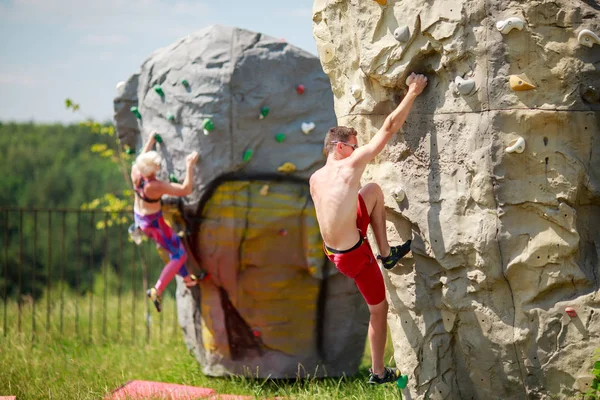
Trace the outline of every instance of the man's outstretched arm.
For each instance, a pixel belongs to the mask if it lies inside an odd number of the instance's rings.
[[[427,84],[427,78],[423,75],[416,75],[412,73],[409,79],[409,88],[408,92],[402,101],[398,106],[385,120],[381,128],[371,140],[368,144],[357,149],[351,156],[354,162],[366,165],[379,154],[392,136],[401,128],[407,117],[417,96],[421,94]]]

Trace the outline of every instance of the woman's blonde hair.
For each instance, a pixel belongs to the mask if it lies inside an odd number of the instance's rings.
[[[146,177],[155,174],[160,168],[161,163],[162,159],[160,155],[155,151],[149,151],[139,155],[136,159],[135,165],[140,172],[142,176]]]

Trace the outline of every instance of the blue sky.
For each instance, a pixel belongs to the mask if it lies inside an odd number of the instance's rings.
[[[213,24],[221,24],[239,27],[281,38],[316,55],[316,47],[312,34],[312,0],[112,0],[0,0],[0,121],[72,122],[88,117],[103,121],[112,119],[112,103],[116,84],[135,72],[152,51],[165,46],[188,34]],[[64,99],[68,97],[81,105],[81,115],[76,115],[64,108]]]

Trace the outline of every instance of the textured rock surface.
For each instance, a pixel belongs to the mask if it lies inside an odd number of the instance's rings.
[[[187,291],[179,281],[178,294],[178,311],[186,342],[208,375],[235,373],[258,377],[333,376],[356,373],[364,347],[368,312],[353,283],[326,264],[313,206],[308,193],[307,179],[324,161],[322,150],[324,135],[335,123],[331,87],[316,57],[277,39],[235,28],[213,26],[189,36],[152,54],[143,64],[140,71],[118,86],[115,101],[115,120],[119,138],[124,145],[138,149],[152,131],[159,132],[165,142],[158,147],[165,160],[159,176],[164,180],[174,173],[181,181],[185,172],[185,156],[194,149],[201,155],[195,170],[194,192],[176,207],[163,207],[170,220],[187,233],[183,238],[189,251],[188,267],[197,273],[201,269],[211,275],[196,289]],[[295,171],[281,173],[278,169],[286,163],[293,163]],[[211,119],[214,128],[204,135],[204,120]],[[137,106],[141,120],[129,110]],[[235,180],[221,180],[225,174]],[[328,276],[326,288],[322,276]]]
[[[385,275],[391,305],[389,317],[397,364],[412,377],[408,387],[413,398],[454,399],[517,399],[573,396],[588,385],[593,351],[600,347],[599,283],[600,225],[600,45],[580,45],[577,34],[584,29],[600,33],[600,3],[594,0],[578,1],[441,1],[388,0],[385,7],[372,0],[315,0],[313,7],[313,31],[323,68],[331,80],[338,124],[356,127],[363,143],[369,140],[402,97],[406,78],[411,72],[426,73],[430,85],[417,100],[403,129],[390,143],[378,159],[367,168],[363,182],[380,182],[386,194],[390,237],[397,242],[413,237],[413,258]],[[524,21],[523,27],[504,34],[495,25],[515,16]],[[510,75],[518,75],[516,84],[531,83],[536,89],[516,92],[509,87]],[[521,136],[525,142],[525,151],[508,153],[505,149]],[[397,40],[393,33],[408,26],[409,40]],[[397,203],[391,193],[403,187],[406,198]],[[476,89],[458,88],[457,84],[473,78]],[[564,313],[567,305],[577,310],[576,318]]]

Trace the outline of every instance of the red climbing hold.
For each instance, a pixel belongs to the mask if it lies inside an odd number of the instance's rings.
[[[301,84],[297,86],[296,90],[299,95],[300,95],[304,94],[305,90],[305,89],[304,85]]]
[[[570,307],[566,307],[568,308],[565,308],[565,312],[571,317],[573,318],[577,316],[577,313],[574,308]]]
[[[279,235],[283,236],[287,236],[288,233],[286,229],[282,229],[279,231]]]
[[[253,329],[253,335],[258,338],[261,335],[260,330],[256,329]]]

